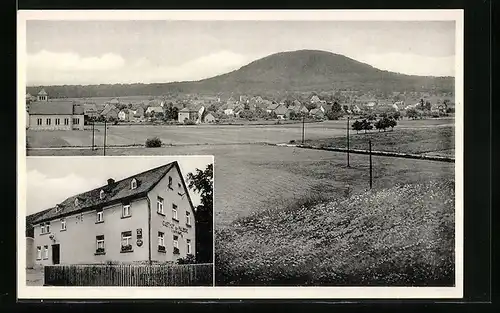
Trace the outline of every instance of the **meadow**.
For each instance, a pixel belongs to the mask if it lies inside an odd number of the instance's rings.
[[[106,132],[106,146],[123,146],[144,145],[147,138],[158,136],[165,145],[186,145],[207,144],[211,145],[253,143],[287,143],[293,140],[302,140],[302,123],[295,124],[273,125],[202,125],[184,126],[120,125],[109,125]],[[34,148],[65,147],[90,147],[92,143],[92,132],[88,125],[86,131],[41,131],[27,130],[27,142],[29,147]],[[340,120],[305,124],[305,140],[325,140],[338,137],[346,137],[346,120]],[[432,119],[419,121],[407,120],[400,121],[396,129],[429,130],[437,126],[444,125],[452,126],[454,121],[449,119]],[[94,135],[94,144],[98,146],[104,146],[104,125],[96,125]],[[354,136],[353,131],[350,136]]]

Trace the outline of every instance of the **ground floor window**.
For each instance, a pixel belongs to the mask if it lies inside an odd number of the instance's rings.
[[[186,240],[187,246],[187,254],[191,254],[192,253],[191,248],[191,240],[189,239]]]
[[[79,118],[73,118],[73,124],[74,124],[78,125],[79,123]]]
[[[44,260],[48,259],[48,249],[49,249],[48,245],[46,245],[44,246],[43,255],[43,259],[46,259]]]
[[[42,256],[42,250],[41,246],[37,246],[37,260],[41,260]]]
[[[104,239],[104,235],[100,235],[96,236],[96,252],[99,253],[103,253],[105,250]]]
[[[42,125],[42,119],[41,118],[37,118],[37,125],[40,125],[38,126]]]
[[[55,125],[60,125],[60,118],[56,118],[55,121]]]
[[[162,232],[158,232],[158,249],[160,252],[164,252],[165,250],[165,234]]]
[[[69,125],[69,118],[65,118],[64,121],[64,125],[67,125],[65,126]]]
[[[51,125],[51,120],[52,119],[48,118],[46,120],[46,125]]]
[[[174,245],[173,252],[175,254],[179,254],[179,248],[178,237],[179,236],[175,235],[173,237],[173,247]]]
[[[132,249],[132,232],[130,231],[124,231],[126,232],[122,232],[121,239],[121,251],[131,251]]]

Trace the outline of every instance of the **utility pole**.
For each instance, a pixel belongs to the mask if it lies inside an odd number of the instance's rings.
[[[94,151],[94,130],[95,126],[93,125],[95,125],[95,121],[92,121],[92,151]]]
[[[350,149],[349,142],[349,128],[350,120],[348,115],[347,120],[347,167],[350,167],[349,150]]]
[[[369,139],[369,160],[370,176],[370,189],[372,189],[372,148],[371,139]]]
[[[107,128],[107,124],[105,119],[104,124],[104,139],[103,154],[105,157],[106,153],[105,155],[106,151],[106,144]]]
[[[304,138],[305,130],[305,117],[303,114],[302,119],[302,144],[304,144],[305,136]]]

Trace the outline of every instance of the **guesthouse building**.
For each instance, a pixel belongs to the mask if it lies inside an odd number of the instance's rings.
[[[34,264],[39,265],[66,264],[96,264],[110,261],[124,263],[149,263],[175,261],[188,255],[195,255],[195,211],[178,163],[173,162],[117,181],[110,179],[103,186],[68,198],[32,221],[34,242],[33,246]]]

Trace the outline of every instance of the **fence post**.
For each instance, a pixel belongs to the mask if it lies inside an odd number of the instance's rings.
[[[105,119],[104,124],[104,137],[103,152],[104,157],[106,154],[106,144],[107,128],[107,124]]]
[[[349,156],[350,158],[349,151],[350,147],[349,146],[349,124],[350,120],[348,115],[347,120],[347,167],[350,167],[350,163]]]
[[[370,189],[372,189],[372,148],[371,139],[369,139],[369,163],[370,179]]]
[[[305,132],[305,117],[303,114],[302,121],[302,144],[304,144],[305,136],[304,138]]]

